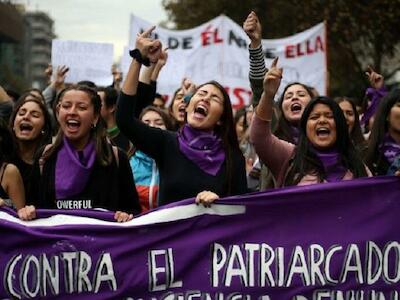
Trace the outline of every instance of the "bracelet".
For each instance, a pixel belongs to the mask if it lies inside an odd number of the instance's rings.
[[[139,63],[144,65],[145,66],[150,66],[150,60],[147,58],[143,58],[143,57],[139,49],[134,49],[129,51],[129,55]]]
[[[190,93],[186,94],[183,98],[185,103],[189,103],[193,95],[193,93]]]

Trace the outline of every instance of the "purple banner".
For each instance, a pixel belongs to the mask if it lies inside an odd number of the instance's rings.
[[[0,235],[2,240],[0,248],[0,299],[231,299],[296,300],[351,299],[400,299],[400,178],[382,177],[301,187],[296,187],[222,199],[210,208],[195,205],[191,199],[153,211],[124,224],[112,222],[112,213],[91,211],[39,210],[39,219],[29,222],[20,221],[10,210],[0,210]]]

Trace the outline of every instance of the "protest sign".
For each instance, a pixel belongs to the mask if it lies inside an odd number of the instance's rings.
[[[179,86],[182,78],[187,77],[199,84],[212,80],[217,80],[228,90],[234,109],[250,103],[251,93],[248,76],[249,70],[249,55],[247,47],[250,41],[241,27],[229,18],[225,16],[220,16],[192,29],[175,31],[157,27],[155,31],[155,37],[161,40],[164,47],[168,47],[168,62],[162,71],[158,80],[158,92],[168,96],[170,100],[173,93]],[[279,65],[284,68],[281,89],[289,82],[301,82],[315,88],[320,94],[325,95],[327,88],[327,81],[326,40],[324,23],[321,23],[303,32],[280,39],[267,39],[262,42],[268,68],[274,56],[279,56]],[[130,49],[134,48],[136,35],[154,25],[136,16],[131,16],[130,27],[130,39],[129,43]],[[127,71],[125,63],[124,72]]]
[[[1,279],[0,298],[31,299],[149,299],[293,299],[303,300],[321,299],[399,299],[400,261],[400,180],[394,177],[381,177],[276,190],[223,199],[209,208],[195,205],[193,199],[183,201],[146,214],[126,223],[111,222],[113,213],[90,211],[69,211],[39,210],[39,219],[28,222],[21,221],[4,210],[0,211],[0,231],[3,242],[0,248],[0,261]]]
[[[113,80],[111,72],[113,61],[113,44],[104,43],[82,42],[78,41],[60,40],[57,39],[52,41],[52,64],[54,69],[58,66],[66,65],[69,69],[65,82],[68,83],[76,83],[83,80],[89,80],[100,86],[106,86],[111,85]]]

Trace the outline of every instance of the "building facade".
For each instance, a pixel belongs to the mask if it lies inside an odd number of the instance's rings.
[[[31,87],[42,89],[47,86],[48,80],[44,72],[46,68],[51,61],[51,49],[52,41],[55,37],[54,32],[54,23],[47,13],[39,11],[26,12],[23,4],[14,4],[9,1],[0,1],[0,84],[6,88],[10,88],[21,92],[25,89]]]
[[[52,40],[55,37],[53,27],[54,22],[45,12],[29,12],[25,14],[25,36],[24,55],[26,63],[24,72],[26,77],[33,87],[43,89],[48,84],[48,80],[44,72],[51,60],[51,52]]]
[[[1,85],[7,88],[13,86],[23,85],[24,70],[23,51],[23,46],[25,33],[25,29],[23,16],[17,8],[9,2],[1,1],[0,4],[0,85]]]

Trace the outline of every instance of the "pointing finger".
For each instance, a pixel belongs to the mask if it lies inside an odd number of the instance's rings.
[[[279,57],[275,57],[273,61],[272,60],[271,68],[276,68]]]
[[[366,74],[367,73],[369,75],[374,72],[373,68],[369,65],[368,65]]]
[[[148,29],[141,34],[142,37],[146,37],[151,36],[149,35],[153,32],[152,31],[157,27],[153,25],[153,26]]]

